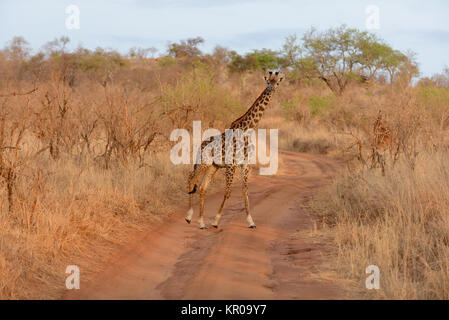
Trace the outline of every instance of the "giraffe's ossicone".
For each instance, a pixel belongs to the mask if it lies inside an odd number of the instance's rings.
[[[195,164],[193,170],[188,179],[189,207],[185,220],[190,224],[193,214],[193,196],[198,190],[200,195],[199,222],[201,229],[206,229],[203,216],[205,196],[210,183],[218,170],[224,168],[225,172],[226,184],[224,198],[212,224],[213,227],[217,228],[220,220],[225,202],[231,196],[232,184],[236,168],[240,166],[242,174],[242,188],[245,205],[246,216],[250,228],[255,228],[256,226],[251,216],[249,206],[248,191],[249,159],[254,156],[255,151],[254,146],[255,141],[250,137],[251,129],[256,129],[274,93],[284,78],[284,74],[277,71],[267,71],[264,77],[267,86],[247,111],[232,123],[229,129],[224,132],[219,136],[210,138],[202,142],[201,146],[198,154],[205,155],[200,164]],[[228,133],[236,135],[229,140]],[[231,160],[228,156],[232,156]]]

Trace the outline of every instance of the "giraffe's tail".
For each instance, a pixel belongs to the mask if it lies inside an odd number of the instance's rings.
[[[189,193],[188,191],[188,194],[192,194],[196,193],[197,189],[197,184],[195,184],[193,188]]]
[[[196,164],[194,165],[194,169],[192,172],[189,176],[188,183],[188,194],[190,195],[195,194],[198,188],[197,182],[201,175],[203,171],[200,165]]]
[[[198,189],[197,182],[199,179],[204,170],[201,166],[202,165],[194,164],[194,169],[189,176],[188,182],[189,206],[189,210],[188,210],[185,218],[186,222],[190,224],[194,212],[192,207],[193,201],[193,194],[196,193],[197,189]]]

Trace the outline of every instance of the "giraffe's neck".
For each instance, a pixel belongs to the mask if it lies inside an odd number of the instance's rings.
[[[239,118],[232,123],[230,129],[238,129],[247,130],[252,128],[256,128],[268,104],[271,99],[273,92],[272,86],[270,84],[260,95],[253,104],[247,111],[244,115]]]

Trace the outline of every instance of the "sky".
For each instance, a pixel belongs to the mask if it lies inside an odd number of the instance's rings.
[[[211,52],[216,45],[224,46],[242,53],[255,49],[265,48],[279,50],[288,35],[297,34],[300,38],[303,33],[313,27],[323,30],[343,24],[363,30],[374,32],[394,48],[403,51],[410,50],[416,53],[423,76],[429,76],[442,71],[449,63],[449,1],[445,0],[377,0],[342,0],[338,1],[316,0],[221,0],[146,0],[0,0],[0,47],[4,47],[15,36],[23,36],[37,52],[45,43],[63,35],[71,38],[71,47],[75,48],[79,45],[92,49],[98,46],[117,50],[122,53],[127,53],[130,47],[155,47],[159,50],[157,54],[164,54],[168,43],[199,36],[205,39],[205,43],[199,48],[205,52]],[[70,5],[75,5],[79,10],[79,28],[67,28],[67,20],[73,24],[73,11],[65,12]],[[378,9],[372,11],[372,6]]]

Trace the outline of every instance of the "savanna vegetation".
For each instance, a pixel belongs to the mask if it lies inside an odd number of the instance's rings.
[[[218,46],[210,53],[201,52],[202,37],[168,44],[166,52],[158,54],[155,48],[131,48],[127,55],[104,49],[71,48],[69,38],[62,37],[46,44],[37,52],[33,52],[24,38],[15,37],[0,52],[0,298],[59,298],[65,289],[66,265],[78,264],[87,282],[137,231],[143,230],[154,220],[161,219],[185,199],[188,166],[175,166],[169,161],[170,133],[175,128],[191,129],[193,120],[202,119],[203,130],[212,127],[222,130],[245,111],[264,87],[261,72],[264,68],[282,68],[287,77],[261,124],[262,128],[280,128],[280,147],[288,150],[326,154],[343,159],[347,169],[311,203],[321,224],[320,235],[332,239],[339,247],[335,275],[355,283],[366,280],[365,267],[374,264],[382,269],[381,290],[366,296],[374,298],[449,298],[449,220],[449,70],[429,78],[419,79],[419,68],[413,53],[397,51],[373,34],[342,26],[322,32],[312,29],[301,37],[292,34],[280,50],[262,49],[243,54]]]

